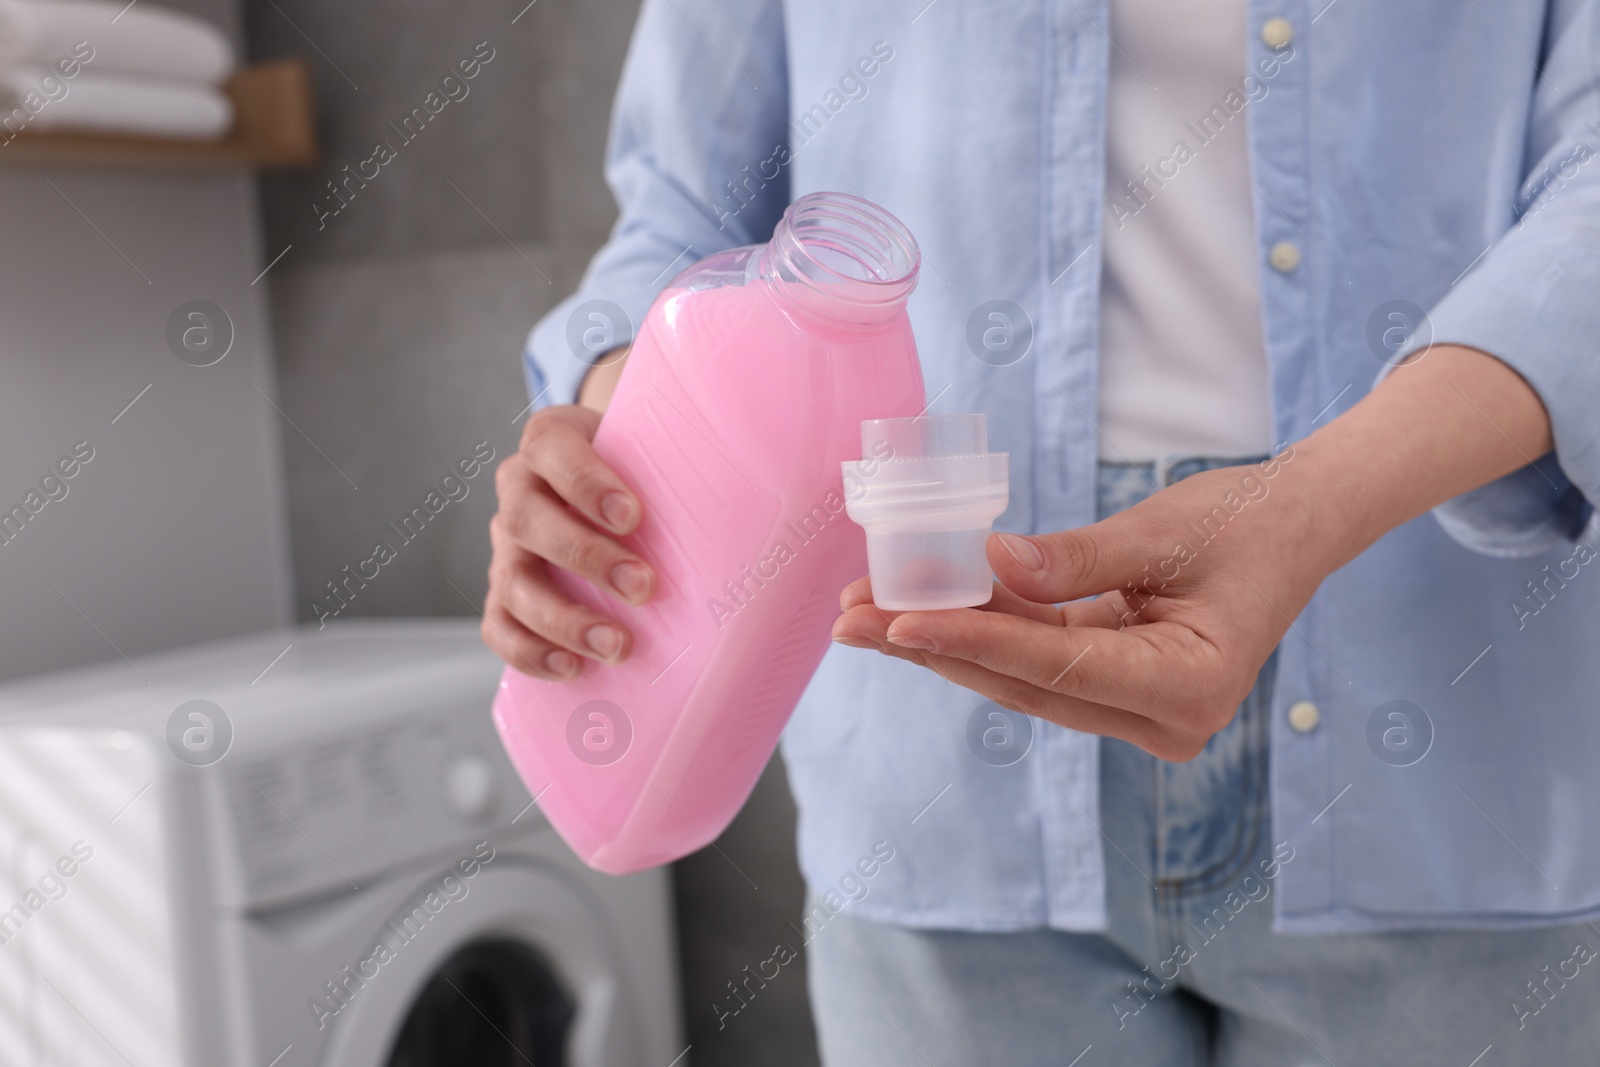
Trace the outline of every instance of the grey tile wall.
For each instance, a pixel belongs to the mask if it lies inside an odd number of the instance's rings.
[[[516,356],[531,321],[556,299],[554,285],[542,280],[532,263],[552,278],[572,276],[582,267],[582,255],[562,257],[537,244],[520,251],[503,246],[307,262],[276,277],[272,291],[282,404],[298,431],[285,432],[295,576],[295,610],[301,619],[321,618],[317,605],[343,618],[370,615],[472,613],[481,601],[488,559],[487,525],[495,506],[492,467],[466,483],[466,497],[448,504],[404,545],[402,519],[482,441],[501,458],[516,447],[521,423],[512,423],[527,403]],[[340,584],[381,538],[396,548],[397,559],[378,568],[378,577],[348,595],[348,607],[328,595],[327,582]]]
[[[516,442],[517,399],[523,392],[516,356],[532,323],[572,287],[615,216],[600,168],[611,95],[636,11],[636,0],[519,5],[473,0],[437,5],[391,0],[332,6],[301,0],[253,0],[245,5],[245,23],[255,59],[300,54],[313,66],[325,159],[307,171],[263,176],[261,187],[267,255],[282,257],[268,274],[285,411],[297,429],[286,434],[297,617],[310,620],[329,607],[326,584],[369,555],[380,531],[479,440],[503,456]],[[357,590],[340,615],[464,613],[484,590],[492,494],[487,479],[459,506],[453,505],[375,581]],[[387,162],[374,162],[379,142],[393,151]],[[429,117],[405,122],[416,107]]]
[[[127,681],[141,685],[134,662],[147,653],[282,625],[288,620],[288,559],[279,440],[285,428],[268,402],[274,391],[265,301],[251,280],[261,267],[253,189],[247,176],[14,166],[0,172],[0,468],[0,509],[11,521],[0,540],[0,679],[128,657]],[[232,336],[232,346],[211,366],[195,367],[175,356],[166,332],[178,309],[199,298],[223,310],[212,337]],[[80,444],[92,460],[64,482],[54,471]],[[33,516],[19,527],[13,507]]]

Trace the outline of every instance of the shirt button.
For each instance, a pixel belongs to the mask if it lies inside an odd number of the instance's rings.
[[[1293,33],[1291,24],[1287,19],[1280,17],[1274,17],[1265,21],[1261,30],[1261,39],[1266,46],[1275,51],[1280,51],[1286,47],[1292,38]]]
[[[1307,733],[1315,729],[1320,723],[1320,711],[1314,703],[1307,701],[1300,701],[1293,704],[1288,710],[1287,717],[1289,723],[1294,730],[1301,733]]]
[[[1293,271],[1298,265],[1300,261],[1300,250],[1293,242],[1283,241],[1273,245],[1269,252],[1269,261],[1272,268],[1281,273],[1288,273]]]

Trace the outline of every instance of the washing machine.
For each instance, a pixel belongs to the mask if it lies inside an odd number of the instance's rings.
[[[661,870],[616,878],[584,868],[550,829],[501,750],[488,712],[500,671],[470,620],[344,622],[288,630],[0,686],[0,1063],[60,1067],[527,1067],[684,1066],[668,882]]]

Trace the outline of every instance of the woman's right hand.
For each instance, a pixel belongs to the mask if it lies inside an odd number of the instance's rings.
[[[602,416],[589,408],[565,404],[535,411],[526,423],[519,448],[499,465],[495,476],[499,506],[490,526],[492,553],[482,633],[486,645],[517,671],[556,682],[576,676],[585,658],[611,664],[627,657],[632,637],[621,624],[570,599],[550,580],[553,566],[569,570],[629,605],[646,602],[655,589],[655,573],[641,558],[614,539],[637,529],[643,513],[639,499],[601,459],[591,443]]]

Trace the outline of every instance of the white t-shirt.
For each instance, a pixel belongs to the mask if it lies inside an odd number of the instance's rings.
[[[1257,270],[1258,252],[1248,176],[1245,0],[1113,0],[1108,111],[1106,214],[1104,227],[1099,404],[1103,459],[1145,462],[1180,453],[1232,456],[1267,452],[1271,446],[1269,377],[1261,324]],[[1264,86],[1251,79],[1258,97]]]

